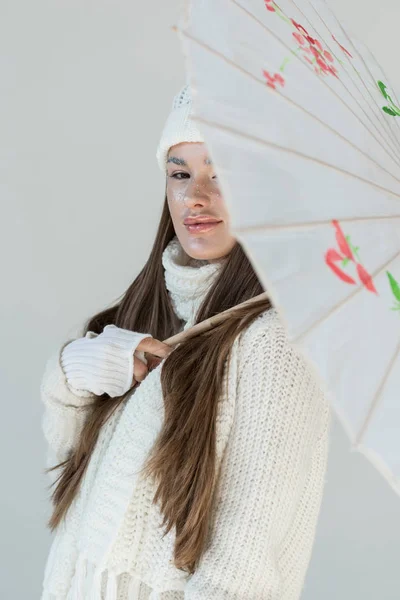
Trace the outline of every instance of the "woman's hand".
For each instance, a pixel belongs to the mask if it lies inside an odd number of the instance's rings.
[[[61,355],[61,363],[70,391],[79,396],[83,394],[92,393],[99,396],[105,393],[112,397],[117,397],[123,395],[147,376],[149,370],[154,368],[171,352],[172,348],[154,338],[148,333],[139,333],[108,324],[99,335],[89,330],[85,336],[69,342],[63,349]],[[149,353],[148,358],[144,353]]]
[[[156,339],[151,337],[147,337],[140,342],[135,351],[133,356],[134,362],[134,371],[132,383],[132,387],[133,387],[145,379],[149,372],[158,366],[171,352],[173,348]]]

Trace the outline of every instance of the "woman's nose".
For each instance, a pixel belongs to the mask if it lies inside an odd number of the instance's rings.
[[[206,183],[197,181],[192,181],[188,186],[185,196],[185,200],[187,204],[204,204],[212,200],[211,186],[207,185]]]

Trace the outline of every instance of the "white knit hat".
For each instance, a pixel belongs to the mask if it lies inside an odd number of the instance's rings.
[[[174,98],[172,106],[172,110],[168,117],[163,130],[156,154],[158,163],[164,173],[166,169],[166,162],[169,150],[174,145],[184,142],[204,142],[204,138],[190,117],[192,110],[192,101],[189,89],[189,85],[185,85],[181,90]]]

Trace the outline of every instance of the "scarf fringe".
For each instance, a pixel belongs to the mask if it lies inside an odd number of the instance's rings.
[[[139,598],[140,591],[141,585],[142,584],[141,580],[137,578],[132,576],[128,587],[128,596],[129,600],[130,598],[134,599]]]
[[[90,595],[88,596],[88,600],[101,600],[102,585],[103,571],[101,568],[97,568],[94,573],[90,589]],[[107,595],[105,600],[108,600]],[[108,594],[108,588],[107,591]]]
[[[109,573],[108,574],[107,581],[106,596],[106,600],[117,600],[118,588],[118,584],[116,575]]]
[[[87,566],[86,561],[84,557],[80,556],[77,561],[76,570],[73,578],[71,587],[68,593],[66,600],[78,600],[85,597],[85,584],[87,580],[86,576],[87,574]]]
[[[118,600],[118,576],[107,572],[107,580],[105,594],[102,590],[102,582],[104,571],[99,572],[89,581],[85,574],[83,565],[79,572],[77,570],[73,584],[66,597],[63,595],[55,594],[47,590],[42,591],[41,600]],[[140,598],[141,586],[146,583],[135,576],[131,576],[127,593],[128,600],[137,600]],[[162,600],[162,592],[152,588],[147,600]],[[183,592],[183,590],[177,590],[171,587],[171,590]]]
[[[43,589],[41,600],[103,600],[118,600],[118,574],[111,572],[102,565],[95,566],[84,555],[80,555],[77,560],[75,572],[67,596],[62,595]],[[141,589],[142,584],[146,584],[139,577],[132,574],[129,582],[127,596],[130,600],[139,600]],[[163,593],[156,589],[152,589],[147,600],[161,600]],[[106,575],[105,590],[103,587],[103,579]]]

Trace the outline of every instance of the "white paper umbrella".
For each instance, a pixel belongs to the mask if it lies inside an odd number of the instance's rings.
[[[365,454],[400,494],[400,232],[400,104],[390,88],[386,75],[368,50],[349,37],[325,3],[319,0],[246,0],[195,0],[187,3],[187,16],[178,29],[188,64],[188,73],[194,99],[195,117],[209,147],[231,215],[233,232],[242,244],[285,323],[290,337],[318,367],[337,413],[356,448]]]

